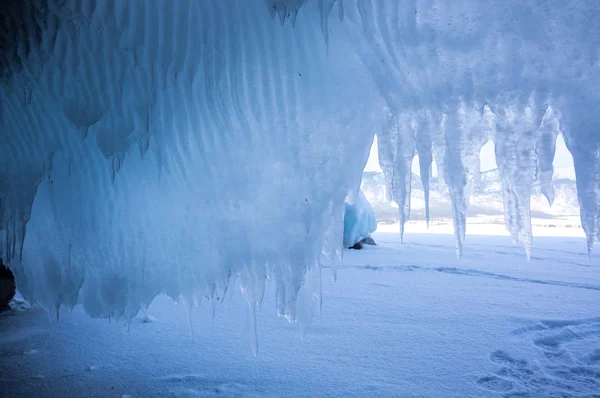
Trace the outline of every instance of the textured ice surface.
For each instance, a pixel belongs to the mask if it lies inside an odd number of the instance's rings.
[[[377,229],[377,222],[373,209],[368,201],[362,191],[360,191],[354,204],[346,204],[344,216],[344,230],[343,243],[344,247],[350,247],[367,237]]]
[[[160,291],[176,298],[183,295],[191,306],[204,297],[220,300],[232,278],[241,277],[251,311],[262,301],[265,277],[276,281],[278,313],[296,320],[296,301],[307,271],[339,256],[342,243],[344,202],[349,192],[358,190],[374,129],[383,118],[384,103],[345,35],[330,35],[328,50],[314,9],[293,25],[271,19],[263,1],[245,1],[232,8],[221,2],[178,1],[174,2],[16,2],[5,13],[11,23],[3,33],[13,47],[3,54],[1,91],[0,216],[2,223],[3,259],[14,270],[21,293],[56,311],[60,305],[82,304],[89,315],[130,319]],[[318,284],[308,297],[319,296]],[[372,105],[357,113],[365,100]]]
[[[310,316],[301,302],[320,302],[320,264],[335,261],[341,253],[344,200],[354,201],[374,131],[380,136],[380,160],[405,222],[410,212],[410,166],[413,155],[419,153],[422,183],[427,186],[433,156],[452,196],[458,254],[465,239],[465,215],[472,183],[478,177],[478,148],[493,138],[502,175],[507,229],[531,251],[529,197],[532,183],[543,184],[551,202],[551,162],[556,134],[562,133],[574,157],[583,224],[590,248],[600,236],[599,85],[600,4],[595,1],[466,0],[459,3],[443,1],[349,0],[252,0],[235,3],[211,1],[82,1],[8,0],[2,8],[0,74],[0,230],[2,260],[13,269],[22,294],[52,309],[81,303],[92,316],[130,319],[160,291],[194,305],[202,298],[222,299],[232,278],[241,278],[251,315],[262,301],[265,277],[276,281],[278,312],[291,320]]]

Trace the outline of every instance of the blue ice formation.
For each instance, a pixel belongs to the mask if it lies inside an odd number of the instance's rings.
[[[344,230],[343,243],[344,247],[352,247],[357,243],[370,236],[377,228],[377,221],[373,209],[361,190],[357,196],[354,204],[345,203],[344,224]]]
[[[357,194],[374,132],[378,135],[380,162],[404,224],[410,213],[410,164],[417,153],[426,193],[433,158],[452,198],[457,254],[462,252],[471,184],[479,176],[479,148],[493,139],[503,185],[506,226],[515,240],[522,240],[529,255],[532,245],[529,197],[533,185],[540,185],[552,203],[552,163],[557,135],[562,133],[575,163],[582,222],[590,249],[600,235],[600,3],[595,0],[536,1],[532,0],[312,0],[180,1],[5,0],[0,11],[0,257],[15,273],[18,288],[27,298],[57,312],[60,307],[81,304],[91,316],[129,319],[161,292],[194,304],[205,298],[221,300],[233,280],[240,280],[252,318],[263,296],[267,278],[276,284],[278,312],[292,321],[310,317],[305,307],[320,302],[320,265],[338,261],[343,243],[344,202]]]

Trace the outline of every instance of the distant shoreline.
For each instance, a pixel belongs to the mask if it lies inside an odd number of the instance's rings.
[[[546,236],[585,237],[580,220],[578,216],[569,216],[567,217],[558,217],[551,219],[532,218],[532,231],[534,238],[537,236]],[[480,235],[511,236],[504,226],[504,220],[502,216],[483,216],[479,217],[467,217],[467,235]],[[454,234],[453,223],[452,219],[448,218],[436,218],[431,220],[428,227],[424,220],[409,220],[405,225],[405,233],[422,233],[445,234]],[[387,222],[379,222],[377,232],[388,233],[395,232],[399,232],[400,227],[398,222],[391,223]]]

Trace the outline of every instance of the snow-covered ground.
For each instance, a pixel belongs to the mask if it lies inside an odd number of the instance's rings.
[[[575,216],[565,216],[548,219],[544,218],[532,218],[532,229],[535,241],[537,237],[545,236],[562,237],[574,237],[585,238],[585,234],[580,225],[580,218]],[[501,216],[489,216],[467,217],[467,241],[470,235],[505,236],[509,236],[504,223],[504,218]],[[454,234],[453,224],[450,219],[441,218],[439,219],[434,219],[428,224],[423,220],[412,220],[407,222],[405,226],[405,231],[412,233]],[[379,223],[377,231],[382,232],[398,232],[400,229],[399,223]]]
[[[302,341],[295,326],[274,314],[274,287],[271,283],[258,319],[259,356],[252,355],[247,315],[243,297],[236,288],[216,310],[213,322],[210,302],[191,312],[194,334],[192,338],[185,310],[167,298],[159,296],[145,314],[138,316],[126,335],[122,326],[90,318],[79,308],[62,314],[59,323],[51,323],[46,312],[38,308],[23,309],[0,315],[0,396],[60,397],[105,396],[279,396],[538,397],[598,397],[600,386],[600,268],[588,258],[583,237],[536,237],[531,262],[527,263],[522,247],[513,247],[509,236],[476,236],[470,225],[463,258],[457,261],[452,234],[407,233],[402,247],[397,233],[378,232],[373,236],[380,245],[359,251],[347,251],[334,283],[327,268],[323,272],[324,303],[321,315],[316,317]]]

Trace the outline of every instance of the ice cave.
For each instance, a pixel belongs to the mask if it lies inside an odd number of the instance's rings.
[[[13,275],[18,297],[9,312],[0,312],[0,396],[435,396],[592,397],[600,391],[600,272],[594,262],[593,245],[600,240],[600,2],[591,0],[2,0],[0,7],[0,260]],[[547,209],[565,192],[555,172],[557,141],[574,167],[572,203],[578,238],[549,238],[548,227],[536,236],[537,195],[543,195]],[[482,161],[493,155],[497,181],[498,215],[502,218],[504,238],[469,235],[470,204],[488,205],[476,199],[490,174],[481,170]],[[449,235],[410,232],[416,185],[419,195],[418,216],[432,229],[438,194],[447,197]],[[394,204],[393,235],[379,228],[368,201]],[[364,193],[373,138],[380,172],[369,181],[382,188]],[[343,229],[349,208],[367,212],[360,230]],[[379,245],[356,252],[343,249],[372,234]],[[152,334],[133,330],[124,338],[118,325],[134,329],[142,323],[157,329]],[[179,336],[179,311],[194,338]],[[364,350],[365,370],[346,355]],[[164,344],[171,349],[152,356],[143,348]],[[205,377],[188,368],[198,361],[205,361]],[[248,336],[255,356],[233,359],[246,352]],[[205,328],[221,319],[220,331],[213,334]],[[227,302],[236,303],[231,316],[222,315]],[[337,360],[325,354],[337,340]],[[366,336],[390,332],[371,344]],[[205,344],[188,355],[182,347]],[[141,369],[126,363],[138,355]],[[50,340],[60,351],[43,351]],[[211,313],[201,321],[193,317],[204,311]],[[428,361],[428,350],[437,354],[435,363]],[[291,341],[290,329],[304,338]],[[156,379],[140,382],[142,372]],[[531,338],[531,344],[514,342],[519,338]]]

